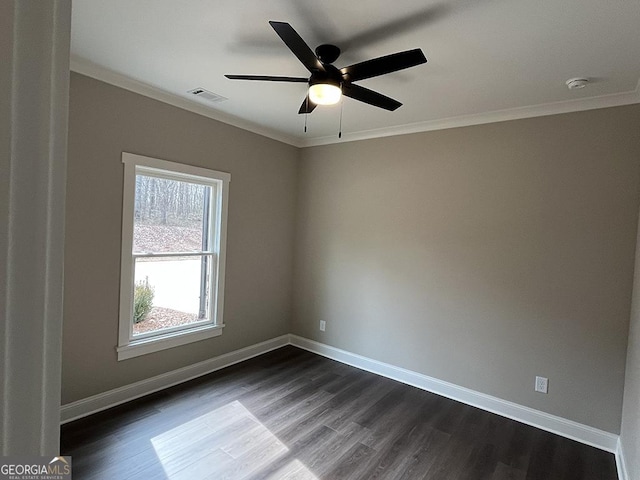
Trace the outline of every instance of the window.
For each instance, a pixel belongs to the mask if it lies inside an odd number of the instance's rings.
[[[220,335],[223,327],[224,274],[229,174],[123,152],[124,175],[121,274],[118,361]]]

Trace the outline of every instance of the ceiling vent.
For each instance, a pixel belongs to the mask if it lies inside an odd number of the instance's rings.
[[[196,89],[189,90],[188,93],[195,95],[201,98],[211,102],[216,103],[222,102],[228,100],[227,98],[209,91],[202,88],[194,88]]]

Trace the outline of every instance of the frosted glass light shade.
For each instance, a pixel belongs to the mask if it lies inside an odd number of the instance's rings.
[[[341,89],[336,85],[319,83],[309,86],[309,99],[314,103],[318,105],[332,105],[338,103],[341,97]]]

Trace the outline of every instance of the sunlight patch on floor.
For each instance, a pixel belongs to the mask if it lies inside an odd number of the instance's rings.
[[[152,438],[151,442],[169,480],[217,479],[242,480],[263,471],[265,479],[292,480],[319,480],[297,459],[286,459],[289,449],[237,400],[224,406],[200,416]]]

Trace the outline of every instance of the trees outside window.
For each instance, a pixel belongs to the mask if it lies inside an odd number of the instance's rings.
[[[226,226],[229,174],[131,154],[123,152],[124,176],[120,321],[118,355],[120,360],[210,337],[220,335],[222,327]]]

